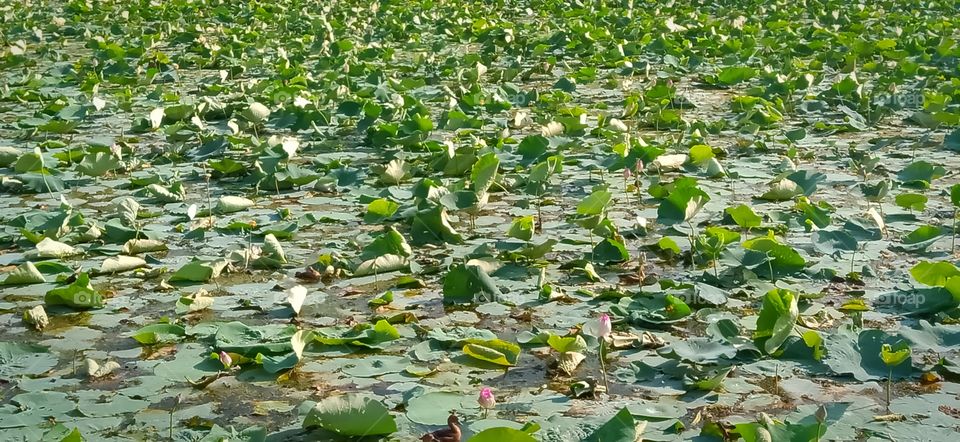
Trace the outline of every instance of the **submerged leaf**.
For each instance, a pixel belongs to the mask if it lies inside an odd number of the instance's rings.
[[[49,351],[47,347],[35,344],[11,342],[0,342],[0,380],[10,380],[17,379],[23,376],[34,376],[42,374],[55,367],[58,362],[58,357]]]

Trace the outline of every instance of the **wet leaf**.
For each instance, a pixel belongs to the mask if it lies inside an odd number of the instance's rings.
[[[412,223],[411,230],[412,243],[415,245],[432,244],[441,244],[445,243],[458,244],[463,242],[462,237],[454,229],[450,223],[447,214],[446,209],[440,206],[437,206],[429,210],[418,213],[414,218]]]
[[[577,215],[588,216],[599,215],[603,213],[612,197],[612,193],[602,190],[593,193],[580,202],[577,206]]]
[[[916,281],[929,286],[946,286],[947,280],[960,275],[960,270],[950,262],[942,261],[937,262],[925,261],[921,261],[910,269],[910,273]]]
[[[257,102],[252,102],[240,115],[245,119],[253,123],[258,124],[263,122],[270,116],[271,112],[269,108],[262,104]]]
[[[443,281],[443,298],[445,303],[473,303],[479,300],[494,301],[500,294],[500,290],[492,279],[481,266],[466,264],[456,264],[449,269]]]
[[[673,191],[665,200],[660,203],[657,220],[660,224],[669,225],[690,221],[703,207],[710,199],[706,193],[695,187],[682,187]]]
[[[32,262],[28,261],[19,266],[15,269],[7,274],[3,281],[2,285],[12,285],[31,284],[44,283],[45,279],[43,275]]]
[[[591,253],[591,257],[595,262],[604,263],[614,263],[626,261],[630,258],[629,254],[624,245],[620,242],[611,238],[605,238],[596,245]]]
[[[471,340],[463,346],[463,352],[467,355],[473,358],[501,366],[508,367],[516,365],[521,349],[515,344],[498,339],[492,340]]]
[[[725,209],[725,211],[734,221],[737,225],[743,228],[759,227],[762,222],[762,218],[755,213],[749,206],[742,204],[741,205]]]
[[[371,223],[375,223],[380,222],[394,215],[400,206],[396,203],[386,198],[379,198],[369,203],[366,214],[364,216],[364,222]]]
[[[397,426],[393,417],[382,403],[369,397],[351,393],[341,396],[333,396],[320,401],[307,414],[303,422],[303,428],[319,427],[344,436],[370,436],[391,434],[397,431]]]
[[[769,354],[775,353],[794,332],[794,327],[799,316],[797,294],[788,290],[776,289],[767,293],[763,299],[763,305],[757,323],[757,328],[754,334],[754,338],[758,343],[763,345],[764,350]]]
[[[881,348],[880,356],[886,366],[898,366],[909,358],[912,352],[906,343],[901,342],[895,348],[889,344],[883,344]]]
[[[261,268],[279,268],[286,264],[287,260],[281,244],[274,234],[268,234],[264,236],[264,243],[262,249],[262,255],[254,261],[254,266]]]
[[[82,251],[67,244],[49,238],[45,238],[35,245],[35,252],[30,255],[40,258],[62,258],[74,256],[82,254]]]
[[[143,253],[155,252],[168,250],[168,246],[163,242],[159,240],[145,239],[132,239],[125,242],[122,251],[126,255],[133,255]]]
[[[181,326],[175,324],[165,323],[158,323],[145,326],[133,333],[130,337],[144,345],[154,345],[160,343],[176,341],[185,336],[185,329]]]
[[[641,439],[641,436],[647,424],[646,420],[637,422],[627,408],[623,408],[608,421],[598,428],[583,440],[585,442],[636,442]]]
[[[100,274],[108,274],[124,272],[143,267],[147,265],[146,261],[142,258],[130,256],[119,255],[115,257],[105,259],[97,273]]]
[[[218,277],[222,271],[226,268],[228,264],[226,260],[207,261],[195,260],[179,268],[170,278],[170,282],[205,282]]]
[[[80,309],[99,308],[103,307],[103,298],[101,294],[93,288],[87,273],[79,273],[76,278],[72,283],[48,291],[44,297],[44,302],[48,305],[62,305]]]
[[[919,227],[902,238],[903,248],[909,251],[924,251],[940,238],[946,234],[943,228],[929,225],[925,225]]]
[[[120,161],[110,153],[101,152],[91,154],[87,154],[77,167],[77,171],[85,175],[93,177],[100,177],[120,167]]]
[[[319,342],[326,345],[350,345],[368,348],[372,349],[381,348],[383,344],[400,338],[400,334],[398,330],[386,320],[379,320],[375,325],[371,326],[368,324],[360,324],[351,329],[346,332],[339,335],[323,330],[317,330],[314,339]]]
[[[933,180],[943,176],[946,172],[942,166],[936,166],[926,161],[921,160],[912,163],[906,167],[897,174],[897,178],[907,186],[913,186],[923,188],[929,188]]]
[[[288,295],[285,302],[290,306],[294,313],[298,315],[300,312],[308,291],[305,287],[298,285],[293,287],[288,290]]]
[[[517,218],[512,222],[507,232],[508,236],[526,241],[530,241],[533,237],[534,223],[534,217],[531,215]]]
[[[775,201],[785,201],[790,200],[797,196],[802,195],[803,191],[797,183],[788,179],[782,179],[771,184],[769,190],[758,197],[761,199]]]
[[[254,202],[246,198],[235,196],[224,196],[219,198],[214,209],[215,213],[226,214],[242,211],[254,206]]]

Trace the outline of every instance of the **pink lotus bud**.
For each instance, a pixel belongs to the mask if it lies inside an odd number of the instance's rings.
[[[629,180],[630,179],[632,175],[631,170],[627,167],[626,166],[623,170],[623,177],[625,180]]]
[[[609,336],[612,332],[612,323],[610,318],[608,314],[604,313],[600,317],[598,334],[600,338],[605,338]]]
[[[225,369],[230,369],[233,364],[232,358],[229,354],[222,350],[219,354],[219,359],[220,361],[223,365]]]
[[[643,173],[644,168],[644,164],[642,160],[638,159],[636,162],[635,166],[635,170],[638,175]]]
[[[490,388],[485,387],[481,389],[478,400],[479,405],[484,409],[491,409],[495,408],[496,402],[495,397]]]

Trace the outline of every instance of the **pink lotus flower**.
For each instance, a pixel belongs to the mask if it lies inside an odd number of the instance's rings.
[[[232,358],[229,354],[222,350],[219,354],[219,359],[220,361],[223,365],[225,369],[230,369],[233,364]]]
[[[598,337],[604,339],[608,337],[612,332],[612,323],[610,318],[608,314],[605,313],[601,315],[599,322]]]
[[[480,391],[478,402],[481,408],[484,409],[484,417],[486,417],[488,411],[496,407],[496,400],[494,395],[491,389],[487,387],[483,387]]]
[[[638,159],[636,162],[635,166],[635,170],[638,175],[642,174],[645,166],[644,167],[644,163],[642,160]]]
[[[630,169],[628,167],[624,167],[623,172],[623,176],[624,180],[628,180],[632,177],[632,173]]]

